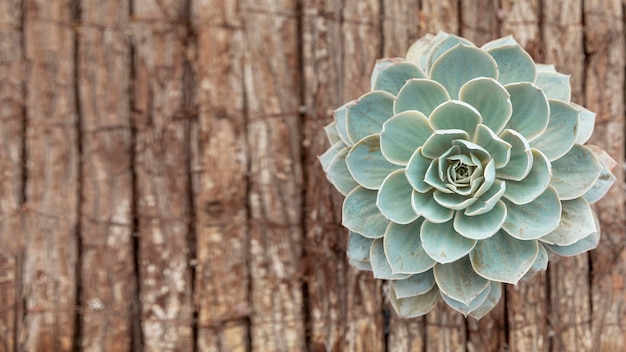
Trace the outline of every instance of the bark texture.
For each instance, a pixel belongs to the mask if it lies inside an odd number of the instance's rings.
[[[625,41],[623,1],[617,0],[228,0],[58,0],[0,0],[0,351],[620,351],[626,349],[626,228],[624,183],[625,135],[624,105]],[[457,33],[479,44],[511,33],[537,62],[554,63],[558,70],[571,75],[572,99],[597,112],[596,131],[590,143],[599,145],[619,162],[614,171],[619,180],[596,207],[603,233],[599,248],[589,254],[552,261],[548,271],[516,286],[507,286],[499,306],[481,320],[466,319],[443,304],[423,318],[400,320],[385,300],[387,286],[346,263],[347,232],[341,225],[342,198],[326,180],[316,157],[329,148],[323,129],[338,106],[369,91],[371,70],[377,57],[401,57],[417,37],[441,30]]]

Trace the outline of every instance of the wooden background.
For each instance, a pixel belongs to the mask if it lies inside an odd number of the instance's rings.
[[[626,349],[626,237],[624,207],[624,5],[618,0],[14,0],[0,0],[0,351],[620,351]],[[409,44],[423,34],[442,30],[463,35],[479,44],[511,32],[538,62],[553,62],[560,71],[571,74],[573,99],[599,114],[593,141],[621,162],[616,169],[618,182],[597,206],[604,232],[599,248],[590,254],[552,262],[547,272],[517,286],[508,286],[503,300],[492,313],[477,323],[441,305],[426,317],[405,321],[394,316],[384,298],[385,285],[345,264],[346,230],[340,227],[341,198],[327,183],[316,159],[328,146],[322,130],[335,107],[368,91],[369,74],[377,57],[403,55]]]

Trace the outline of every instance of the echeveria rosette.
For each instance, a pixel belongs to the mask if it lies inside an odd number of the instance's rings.
[[[372,77],[372,91],[336,110],[333,122],[325,128],[331,147],[320,158],[328,179],[346,197],[343,206],[343,225],[349,229],[348,255],[352,264],[361,270],[371,270],[376,278],[391,280],[390,301],[397,313],[404,317],[420,316],[431,310],[441,297],[448,305],[464,314],[479,318],[488,313],[500,299],[503,283],[514,283],[546,268],[551,253],[567,256],[578,254],[597,247],[600,232],[596,217],[589,204],[600,199],[616,179],[610,172],[616,163],[599,148],[585,145],[593,130],[595,114],[570,101],[569,76],[559,73],[550,65],[537,64],[511,36],[492,41],[479,48],[466,39],[441,32],[420,38],[409,50],[406,59],[384,59],[377,62]]]

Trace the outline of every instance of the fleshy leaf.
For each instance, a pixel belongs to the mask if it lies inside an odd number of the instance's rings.
[[[459,44],[441,55],[433,64],[429,74],[431,79],[441,83],[446,89],[452,99],[457,99],[460,88],[467,82],[472,79],[479,77],[486,77],[497,78],[498,73],[496,61],[489,55],[480,49]]]
[[[536,70],[538,73],[541,72],[557,72],[554,65],[552,64],[543,64],[537,63],[536,66]]]
[[[584,193],[583,197],[591,204],[598,201],[605,195],[616,180],[616,178],[606,166],[604,166],[598,178],[591,188]]]
[[[393,280],[405,279],[411,276],[409,274],[405,274],[393,273],[391,266],[390,266],[385,254],[383,244],[383,238],[378,238],[373,241],[370,251],[370,263],[373,270],[374,278],[380,279]]]
[[[516,131],[523,135],[527,140],[531,140],[542,133],[548,125],[549,119],[549,106],[547,98],[542,90],[538,87],[531,83],[525,82],[511,84],[504,86],[511,96],[512,112],[511,118],[505,127]]]
[[[433,46],[430,51],[427,58],[427,70],[430,70],[438,58],[451,49],[455,47],[460,44],[462,44],[468,47],[474,47],[475,45],[470,41],[464,38],[459,37],[451,34],[446,37],[434,45]]]
[[[331,145],[333,145],[340,141],[341,141],[341,139],[338,133],[337,129],[337,125],[336,121],[332,121],[332,122],[324,127],[324,130],[328,140]]]
[[[486,315],[497,305],[501,298],[502,294],[502,283],[493,281],[490,281],[489,295],[485,300],[481,306],[472,311],[469,315],[474,318],[478,320]]]
[[[479,215],[469,216],[460,211],[455,212],[454,227],[457,232],[467,238],[477,240],[487,239],[499,231],[506,218],[507,212],[506,207],[502,201],[498,201],[495,207],[490,211]]]
[[[450,98],[445,88],[437,82],[426,79],[411,79],[405,84],[399,92],[396,100],[394,104],[394,113],[398,114],[404,111],[415,110],[421,112],[426,116],[429,116],[430,114],[436,107]]]
[[[367,238],[378,238],[383,236],[387,228],[389,221],[385,218],[376,205],[377,192],[359,186],[348,194],[344,201],[342,211],[342,225],[353,231],[358,233]]]
[[[504,199],[508,213],[507,218],[503,225],[503,229],[510,235],[521,240],[531,240],[539,238],[549,233],[558,227],[561,215],[561,203],[555,189],[550,185],[543,194],[531,202],[523,205],[517,205]]]
[[[346,157],[350,148],[346,147],[337,153],[337,154],[330,163],[326,171],[326,175],[328,179],[337,189],[341,194],[346,195],[359,185],[352,177],[346,165]]]
[[[560,199],[565,200],[573,199],[581,196],[591,188],[602,172],[603,166],[597,159],[593,152],[588,148],[581,145],[575,144],[564,156],[552,162],[553,175],[551,184],[558,192]]]
[[[487,51],[495,60],[498,66],[499,74],[498,81],[503,84],[507,84],[517,82],[535,82],[536,74],[535,64],[530,55],[517,44],[497,47]]]
[[[538,254],[533,264],[529,270],[524,276],[521,280],[524,281],[532,278],[537,272],[544,271],[547,269],[549,258],[548,254],[544,246],[539,243],[538,250]]]
[[[459,99],[468,103],[478,110],[482,118],[482,123],[488,127],[497,134],[502,131],[510,119],[512,112],[512,107],[509,94],[504,87],[493,78],[487,78],[481,77],[469,81],[462,86],[459,92]]]
[[[376,134],[362,139],[353,146],[347,156],[346,161],[348,169],[355,180],[363,187],[374,190],[379,189],[384,179],[392,172],[400,167],[391,163],[382,155],[380,148],[380,136]]]
[[[333,115],[335,120],[337,133],[340,138],[346,145],[351,146],[353,142],[349,138],[347,132],[347,111],[348,107],[354,105],[357,101],[350,101],[334,111]]]
[[[325,152],[321,155],[319,157],[320,162],[324,171],[327,171],[332,161],[346,146],[342,141],[338,141],[338,142],[334,144]]]
[[[497,177],[516,181],[520,181],[526,177],[531,170],[533,157],[530,146],[524,137],[514,130],[506,129],[499,137],[510,145],[511,145],[511,153],[509,161],[506,166],[497,170],[496,175]]]
[[[550,163],[544,155],[539,150],[531,149],[533,160],[531,169],[528,175],[521,181],[507,181],[507,188],[504,197],[514,203],[519,205],[528,203],[540,196],[550,184],[552,172]]]
[[[393,106],[395,97],[387,92],[379,91],[372,91],[361,96],[354,105],[348,106],[346,117],[346,126],[348,138],[354,143],[370,135],[380,133],[384,122],[393,116]]]
[[[424,144],[422,148],[422,155],[428,158],[433,159],[437,158],[451,147],[454,140],[466,140],[470,137],[465,131],[458,129],[451,129],[449,130],[438,130],[434,132]]]
[[[420,234],[423,248],[429,256],[439,263],[451,263],[467,255],[474,247],[477,241],[468,239],[457,233],[453,226],[453,220],[443,223],[432,223],[426,219],[422,225]]]
[[[393,117],[384,123],[380,138],[380,147],[384,156],[391,162],[400,165],[406,165],[411,157],[418,148],[421,147],[428,138],[433,132],[426,116],[420,112],[416,111],[405,111]]]
[[[439,289],[435,286],[430,290],[426,294],[404,298],[395,298],[395,290],[391,290],[389,296],[390,302],[394,309],[400,317],[407,318],[413,318],[425,315],[435,307],[440,297]]]
[[[347,256],[352,259],[363,261],[369,261],[370,250],[373,240],[374,239],[367,238],[359,234],[349,230],[349,235],[347,252]]]
[[[511,145],[495,135],[491,129],[481,123],[477,128],[476,133],[474,137],[473,142],[482,147],[486,150],[494,161],[496,168],[502,168],[509,162],[511,154]]]
[[[441,292],[441,296],[444,301],[452,308],[457,311],[461,313],[466,317],[472,311],[476,309],[482,305],[489,295],[490,287],[489,283],[479,294],[476,298],[475,298],[468,304],[459,301],[452,298]]]
[[[445,208],[456,210],[463,210],[477,201],[477,198],[472,198],[460,195],[456,193],[445,193],[438,190],[434,191],[434,200]]]
[[[481,47],[481,49],[487,51],[491,49],[512,45],[518,45],[518,43],[514,38],[512,35],[507,35],[507,36],[496,39],[486,43]]]
[[[406,170],[406,176],[409,182],[414,188],[416,190],[423,193],[427,192],[433,188],[429,184],[425,182],[426,173],[430,166],[432,162],[432,160],[423,156],[421,152],[422,148],[420,146],[415,152],[410,159],[407,165]]]
[[[584,253],[597,247],[600,237],[600,231],[593,233],[571,245],[567,246],[558,246],[554,245],[542,244],[551,251],[561,256],[574,256],[579,254]]]
[[[489,285],[489,281],[476,273],[473,269],[468,257],[464,257],[454,262],[446,264],[438,264],[433,268],[434,276],[440,291],[447,296],[464,304],[468,305],[484,291]]]
[[[391,65],[387,65],[382,68],[373,79],[372,90],[382,90],[394,95],[397,95],[399,91],[409,79],[416,78],[425,78],[426,76],[422,70],[414,64],[409,62],[398,62],[397,58]]]
[[[574,145],[578,135],[579,115],[579,111],[569,104],[554,100],[549,100],[550,110],[550,121],[545,131],[535,139],[530,142],[531,147],[541,150],[550,161],[555,160],[566,154]]]
[[[584,198],[581,197],[571,200],[562,201],[562,212],[560,224],[555,230],[538,239],[544,243],[562,246],[568,246],[593,233],[598,231],[592,209]]]
[[[497,204],[506,190],[506,184],[504,181],[496,179],[491,187],[484,194],[480,196],[476,202],[469,206],[464,211],[465,215],[471,216],[475,216],[479,215],[484,214],[492,210]]]
[[[570,101],[571,95],[570,77],[571,76],[556,72],[551,72],[541,71],[537,73],[535,84],[541,88],[549,99],[553,99],[565,102],[566,103]]]
[[[406,55],[406,60],[413,63],[417,65],[423,69],[426,67],[426,56],[429,50],[434,43],[435,36],[429,33],[414,42],[409,48]]]
[[[391,282],[391,286],[396,298],[404,298],[413,296],[422,295],[430,291],[435,285],[434,275],[432,270],[428,270],[428,271],[418,274],[413,275],[407,279],[401,280],[396,280]]]
[[[420,229],[423,222],[421,218],[407,225],[402,225],[394,223],[390,223],[384,237],[384,246],[386,255],[394,273],[415,274],[421,273],[430,269],[435,265],[435,261],[427,255],[422,246],[420,236]]]
[[[364,261],[353,259],[349,259],[349,264],[353,266],[359,270],[364,271],[373,271],[372,267],[369,260],[368,261]]]
[[[469,136],[473,136],[477,126],[482,120],[479,112],[472,106],[464,102],[457,100],[450,100],[439,105],[431,114],[428,119],[432,127],[436,130],[443,130],[460,129],[466,131]]]
[[[444,181],[440,178],[439,171],[440,159],[435,159],[430,164],[425,176],[424,181],[428,184],[436,189],[437,191],[447,193],[452,193],[453,191],[449,189]]]
[[[452,219],[455,212],[451,209],[443,207],[436,202],[433,197],[433,190],[423,193],[414,190],[412,196],[412,205],[415,212],[433,223],[442,223]]]
[[[595,121],[596,114],[585,108],[579,105],[574,103],[570,103],[574,108],[578,109],[580,113],[579,118],[579,122],[578,135],[576,141],[577,144],[583,144],[587,142],[590,138],[592,134],[594,129]]]
[[[479,242],[470,254],[471,263],[473,268],[477,274],[489,280],[515,284],[523,277],[533,264],[538,254],[538,244],[536,240],[519,240],[508,235],[504,231],[500,231],[495,235]]]
[[[417,219],[418,215],[414,212],[411,205],[412,187],[409,183],[405,175],[405,170],[401,169],[392,173],[384,180],[378,193],[376,204],[380,210],[387,218],[396,223],[401,224],[407,224]]]

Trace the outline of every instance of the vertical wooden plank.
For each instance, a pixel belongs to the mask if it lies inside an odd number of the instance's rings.
[[[547,313],[549,311],[547,290],[548,280],[545,272],[539,272],[530,280],[521,282],[516,286],[507,285],[505,290],[508,327],[508,337],[510,349],[514,351],[547,351],[549,347],[548,342]],[[520,1],[508,0],[502,0],[501,14],[502,18],[501,31],[502,36],[512,34],[515,38],[533,58],[536,62],[543,63],[543,52],[540,28],[540,8],[538,0],[524,0]]]
[[[193,178],[197,258],[194,298],[198,313],[197,350],[202,351],[248,351],[250,305],[248,301],[249,295],[247,200],[247,158],[243,82],[243,33],[242,22],[238,12],[240,1],[198,0],[192,2],[191,12],[193,29],[197,39],[196,55],[193,63],[197,96],[198,121],[192,146],[194,155]]]
[[[341,38],[341,10],[342,2],[338,0],[305,0],[302,6],[302,41],[303,93],[306,112],[303,128],[304,178],[306,192],[305,209],[305,220],[306,232],[304,250],[304,269],[307,300],[307,326],[308,350],[313,351],[342,351],[343,347],[347,321],[347,313],[346,300],[348,292],[346,285],[347,264],[346,259],[346,230],[340,226],[342,199],[327,181],[317,158],[329,147],[323,128],[332,118],[332,110],[342,105],[340,97],[342,53]]]
[[[418,38],[419,32],[419,3],[415,0],[384,0],[382,9],[383,15],[382,31],[383,49],[383,57],[405,57],[408,47]],[[389,320],[387,342],[387,350],[396,352],[407,351],[421,351],[424,349],[425,331],[424,318],[422,317],[408,320],[397,316],[392,307],[388,306],[387,309],[390,315]]]
[[[15,351],[21,303],[18,289],[20,277],[20,250],[22,239],[21,217],[20,210],[23,199],[23,178],[22,170],[23,166],[24,112],[25,97],[23,88],[24,78],[24,60],[22,24],[22,5],[20,0],[0,1],[0,163],[2,170],[0,177],[0,242],[3,246],[0,250],[0,350]]]
[[[589,264],[587,255],[580,255],[575,257],[565,258],[559,258],[551,263],[548,272],[550,289],[549,306],[550,310],[549,314],[550,344],[552,350],[559,351],[566,350],[591,351],[591,316],[589,278]],[[544,61],[555,65],[558,71],[571,75],[572,101],[582,103],[582,80],[584,73],[584,60],[582,14],[582,0],[560,0],[543,2],[542,17],[543,29]]]
[[[460,6],[459,0],[421,0],[420,25],[424,34],[428,33],[435,34],[439,31],[444,31],[455,34],[460,34],[461,25],[459,20]]]
[[[490,0],[461,0],[461,33],[463,37],[468,39],[479,46],[487,42],[495,39],[499,37],[500,22],[498,3]],[[479,320],[470,317],[466,319],[467,329],[467,348],[468,352],[489,351],[501,351],[506,349],[507,345],[507,339],[505,305],[505,299],[504,296],[488,315]]]
[[[191,92],[191,78],[186,66],[185,49],[187,10],[187,1],[142,0],[134,2],[133,7],[135,24],[133,33],[135,46],[134,68],[135,76],[133,100],[135,115],[135,176],[139,245],[139,285],[141,305],[141,326],[146,351],[168,351],[193,350],[193,320],[191,270],[189,263],[191,211],[189,169],[189,127]]]
[[[250,159],[248,200],[251,213],[250,236],[250,260],[252,312],[251,321],[252,351],[293,351],[305,349],[304,320],[301,274],[302,236],[302,177],[300,144],[301,140],[299,115],[300,97],[299,53],[297,0],[267,0],[261,1],[243,0],[240,7],[244,21],[244,36],[247,49],[244,60],[244,73],[247,121],[247,139]]]
[[[617,180],[604,199],[595,205],[601,225],[602,237],[598,248],[591,253],[592,272],[591,289],[592,321],[592,348],[597,351],[614,351],[623,350],[626,345],[626,331],[623,323],[626,319],[625,291],[626,273],[626,233],[624,175],[624,151],[625,129],[623,92],[624,82],[624,14],[621,2],[617,0],[606,1],[588,0],[584,2],[584,28],[586,59],[584,92],[586,96],[585,106],[597,113],[595,132],[590,143],[602,147],[619,163],[614,170]]]
[[[382,43],[380,21],[381,10],[379,0],[345,0],[342,12],[342,24],[341,28],[343,44],[341,69],[342,73],[340,94],[342,103],[355,99],[370,90],[370,78],[375,62],[382,55]],[[384,349],[384,320],[382,308],[383,300],[380,280],[374,280],[370,272],[362,272],[348,265],[346,279],[347,293],[346,306],[347,312],[347,325],[343,349],[351,351],[379,351]],[[347,236],[343,239],[347,244]]]
[[[81,112],[81,138],[82,146],[81,181],[81,266],[80,270],[81,292],[80,302],[82,306],[80,344],[81,348],[92,351],[129,351],[131,347],[132,325],[131,306],[136,290],[134,271],[132,195],[132,141],[130,119],[130,103],[131,65],[130,44],[125,36],[129,20],[129,2],[125,0],[98,2],[83,0],[80,4],[80,21],[78,29],[78,95]]]
[[[75,36],[71,25],[74,19],[72,2],[68,0],[60,1],[30,0],[25,3],[25,19],[24,28],[26,39],[25,56],[29,64],[26,85],[27,120],[26,125],[26,196],[24,280],[22,290],[25,307],[24,327],[20,334],[20,350],[41,350],[69,351],[73,349],[76,306],[77,219],[78,209],[79,139],[78,134],[75,89]]]

